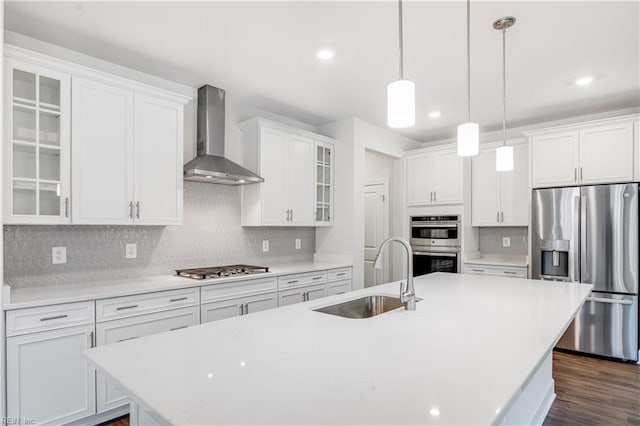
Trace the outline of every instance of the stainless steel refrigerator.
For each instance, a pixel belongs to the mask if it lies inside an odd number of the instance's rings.
[[[533,190],[532,203],[532,278],[537,279],[588,283],[594,285],[593,291],[566,332],[558,342],[556,347],[627,360],[638,360],[639,347],[638,334],[639,244],[639,204],[638,183]]]

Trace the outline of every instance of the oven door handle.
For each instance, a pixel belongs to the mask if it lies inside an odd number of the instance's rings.
[[[438,252],[422,252],[414,251],[413,253],[414,255],[423,256],[434,256],[453,257],[457,257],[458,253]]]
[[[459,224],[451,223],[431,224],[416,224],[412,223],[411,226],[413,228],[447,228],[455,229],[457,228]]]

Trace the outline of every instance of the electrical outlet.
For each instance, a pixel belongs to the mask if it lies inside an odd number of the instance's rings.
[[[262,245],[262,251],[265,252],[269,252],[269,240],[263,240]]]
[[[511,241],[510,237],[503,237],[502,240],[502,246],[506,248],[511,246]]]
[[[128,259],[132,259],[137,258],[137,244],[133,243],[129,243],[125,245],[125,257]]]
[[[295,241],[295,249],[299,250],[300,248],[301,250],[301,240],[300,238],[296,238]]]
[[[52,250],[52,264],[66,264],[67,262],[67,256],[66,247],[53,247]]]

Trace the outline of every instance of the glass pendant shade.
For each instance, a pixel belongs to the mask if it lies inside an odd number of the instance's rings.
[[[401,79],[388,84],[387,91],[387,100],[388,126],[394,128],[405,128],[415,126],[415,85],[414,81]]]
[[[512,171],[514,167],[514,152],[512,146],[502,146],[496,149],[496,171]]]
[[[478,123],[472,122],[466,122],[458,126],[457,135],[457,152],[458,156],[476,156],[479,152],[479,127]]]

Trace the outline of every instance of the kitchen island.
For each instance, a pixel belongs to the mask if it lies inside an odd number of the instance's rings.
[[[398,295],[398,282],[317,300],[91,349],[86,352],[91,363],[114,380],[132,401],[131,424],[485,424],[542,423],[555,396],[551,371],[551,350],[591,291],[591,285],[558,283],[497,277],[436,273],[415,279],[416,295],[421,298],[415,311],[396,310],[366,319],[350,319],[313,311],[318,308],[372,294]]]

